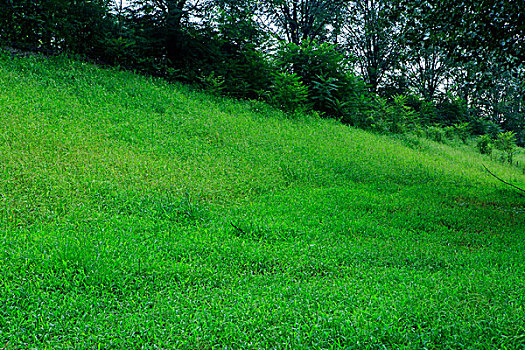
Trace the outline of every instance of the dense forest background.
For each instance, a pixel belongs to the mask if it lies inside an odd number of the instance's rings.
[[[486,135],[486,144],[502,135],[523,146],[525,141],[525,1],[495,0],[264,0],[134,0],[130,1],[86,0],[0,0],[0,43],[7,47],[78,55],[103,63],[197,85],[219,95],[264,100],[292,114],[313,111],[348,124],[381,132],[401,133],[406,131],[431,134],[438,139],[450,131],[462,137],[469,135]]]

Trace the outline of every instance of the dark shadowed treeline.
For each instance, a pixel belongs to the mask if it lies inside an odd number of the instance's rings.
[[[490,141],[506,130],[517,143],[524,144],[525,116],[525,2],[496,0],[460,1],[438,0],[356,0],[349,1],[315,0],[135,0],[126,2],[102,0],[0,0],[0,39],[6,46],[50,52],[76,54],[109,64],[198,85],[213,93],[241,98],[262,99],[293,114],[313,110],[325,116],[339,119],[345,123],[384,132],[402,133],[409,131],[424,134],[438,140],[451,133],[462,139],[468,134],[487,135]]]

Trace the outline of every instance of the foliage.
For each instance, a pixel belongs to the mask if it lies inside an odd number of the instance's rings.
[[[435,124],[439,120],[435,104],[433,102],[429,102],[425,100],[419,96],[414,94],[407,94],[405,104],[415,111],[414,112],[418,114],[418,118],[419,122],[423,125],[428,125]]]
[[[474,2],[463,0],[459,1],[445,0],[430,0],[425,2],[431,6],[422,7],[427,9],[444,8],[448,11],[428,11],[426,20],[443,25],[439,28],[442,33],[439,37],[444,38],[444,42],[458,54],[473,57],[480,62],[486,58],[485,54],[495,54],[512,65],[525,61],[525,45],[521,39],[524,35],[523,16],[525,4],[520,1],[495,0]]]
[[[315,76],[316,80],[312,81],[312,84],[309,90],[312,100],[315,106],[320,107],[322,106],[322,109],[329,110],[334,110],[339,103],[339,100],[336,96],[340,87],[336,78],[321,75]]]
[[[501,126],[490,120],[478,117],[473,119],[470,123],[473,134],[477,135],[481,135],[488,134],[492,139],[496,138],[499,133],[503,132]]]
[[[241,99],[265,99],[276,75],[283,72],[296,75],[307,90],[307,101],[302,104],[324,116],[334,118],[348,124],[396,131],[413,128],[413,121],[405,122],[406,110],[395,100],[395,96],[407,96],[402,105],[410,108],[421,127],[438,125],[444,127],[447,135],[464,139],[466,134],[458,131],[456,126],[469,122],[471,133],[478,135],[488,133],[494,136],[501,131],[514,131],[519,145],[525,144],[525,122],[523,105],[525,70],[523,66],[522,21],[523,3],[497,0],[478,2],[439,0],[339,1],[311,0],[274,0],[268,1],[226,0],[135,0],[126,2],[103,0],[0,1],[0,44],[55,53],[64,52],[90,57],[100,62],[188,83]],[[277,105],[292,105],[298,101],[282,102],[284,93],[280,90]],[[445,7],[451,11],[445,13],[436,9]],[[401,121],[392,121],[400,114]],[[389,102],[378,100],[377,95]]]
[[[428,126],[425,131],[426,137],[434,141],[442,143],[445,141],[446,135],[445,130],[442,128],[438,126]]]
[[[260,1],[257,2],[269,18],[275,33],[284,42],[299,45],[305,44],[309,45],[315,41],[325,41],[331,34],[327,27],[331,26],[336,28],[340,27],[339,19],[344,11],[345,1],[341,0],[270,0]]]
[[[481,135],[478,139],[476,144],[478,151],[482,154],[491,155],[493,150],[493,142],[492,138],[488,135]]]
[[[299,109],[303,109],[307,105],[308,99],[308,88],[303,83],[300,77],[294,73],[281,72],[274,75],[272,84],[268,99],[271,104],[287,112],[294,112]]]
[[[53,0],[38,0],[34,1],[22,0],[18,1],[6,0],[0,0],[1,11],[0,16],[0,40],[7,43],[28,48],[48,49],[58,51],[65,51],[98,57],[102,55],[104,51],[103,42],[115,32],[116,28],[108,13],[110,1],[104,0],[87,1]]]
[[[216,75],[216,73],[212,71],[208,76],[202,78],[202,82],[204,86],[205,91],[206,91],[212,94],[219,95],[224,92],[224,77]]]
[[[349,115],[358,111],[363,107],[360,97],[366,93],[364,85],[352,74],[347,71],[349,61],[338,50],[336,46],[327,44],[309,43],[304,42],[300,45],[292,44],[282,45],[278,53],[277,66],[287,71],[292,72],[300,76],[303,83],[308,89],[309,99],[313,109],[337,118],[349,119]]]
[[[357,68],[371,91],[375,93],[384,87],[388,74],[393,70],[399,68],[400,64],[404,59],[405,43],[404,39],[407,29],[404,13],[405,9],[398,1],[361,1],[347,1],[345,6],[344,19],[342,23],[343,31],[347,34],[342,36],[342,40],[347,51],[356,58]]]
[[[503,152],[505,156],[505,160],[510,164],[513,164],[513,158],[517,151],[516,142],[516,134],[511,131],[506,131],[508,132],[503,132],[498,135],[494,142],[495,148]]]
[[[256,99],[260,97],[261,91],[265,91],[271,83],[271,76],[274,71],[269,62],[267,55],[259,48],[267,43],[268,35],[254,22],[252,14],[256,9],[256,4],[247,0],[239,1],[224,0],[216,2],[215,9],[210,11],[206,18],[211,21],[217,21],[217,27],[212,29],[210,37],[207,41],[208,46],[213,48],[203,56],[210,60],[199,65],[199,70],[204,71],[212,70],[224,77],[225,85],[224,91],[228,94],[235,97]],[[193,64],[199,61],[194,59]]]
[[[471,134],[470,125],[469,123],[457,123],[453,125],[454,135],[458,137],[462,142],[466,144],[468,139],[469,138]]]
[[[436,103],[436,119],[431,122],[438,123],[442,125],[448,126],[452,126],[455,124],[460,124],[469,122],[469,117],[468,110],[465,103],[458,99],[454,99],[446,98]]]
[[[372,128],[383,132],[400,133],[404,133],[412,129],[417,123],[416,119],[417,117],[414,111],[410,107],[406,105],[406,96],[399,95],[394,97],[390,103],[385,99],[377,98],[378,108],[372,112],[371,119],[372,117]]]
[[[265,91],[271,83],[271,76],[273,70],[266,57],[252,47],[245,47],[219,56],[221,60],[211,65],[217,67],[221,70],[225,77],[225,89],[230,95],[242,98],[250,98],[255,99],[260,97],[260,92]]]
[[[453,139],[455,136],[455,128],[452,126],[445,126],[447,127],[442,127],[445,137],[449,139]]]

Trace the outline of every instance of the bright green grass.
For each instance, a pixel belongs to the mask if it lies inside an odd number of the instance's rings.
[[[476,153],[471,146],[440,144],[410,136],[400,137],[380,136],[312,117],[292,121],[261,103],[225,100],[153,79],[59,58],[13,58],[2,56],[0,66],[0,349],[167,349],[171,348],[314,349],[524,349],[525,341],[525,198],[484,172],[482,163],[506,180],[525,188],[524,170],[498,163]]]

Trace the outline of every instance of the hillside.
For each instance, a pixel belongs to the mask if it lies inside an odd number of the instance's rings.
[[[0,56],[0,349],[188,348],[291,348],[420,349],[424,348],[517,349],[525,346],[525,198],[484,172],[483,164],[508,181],[525,188],[524,170],[503,164],[476,153],[472,147],[453,142],[442,144],[411,136],[377,135],[312,116],[292,119],[260,102],[227,100],[154,79],[63,58],[15,57]]]

